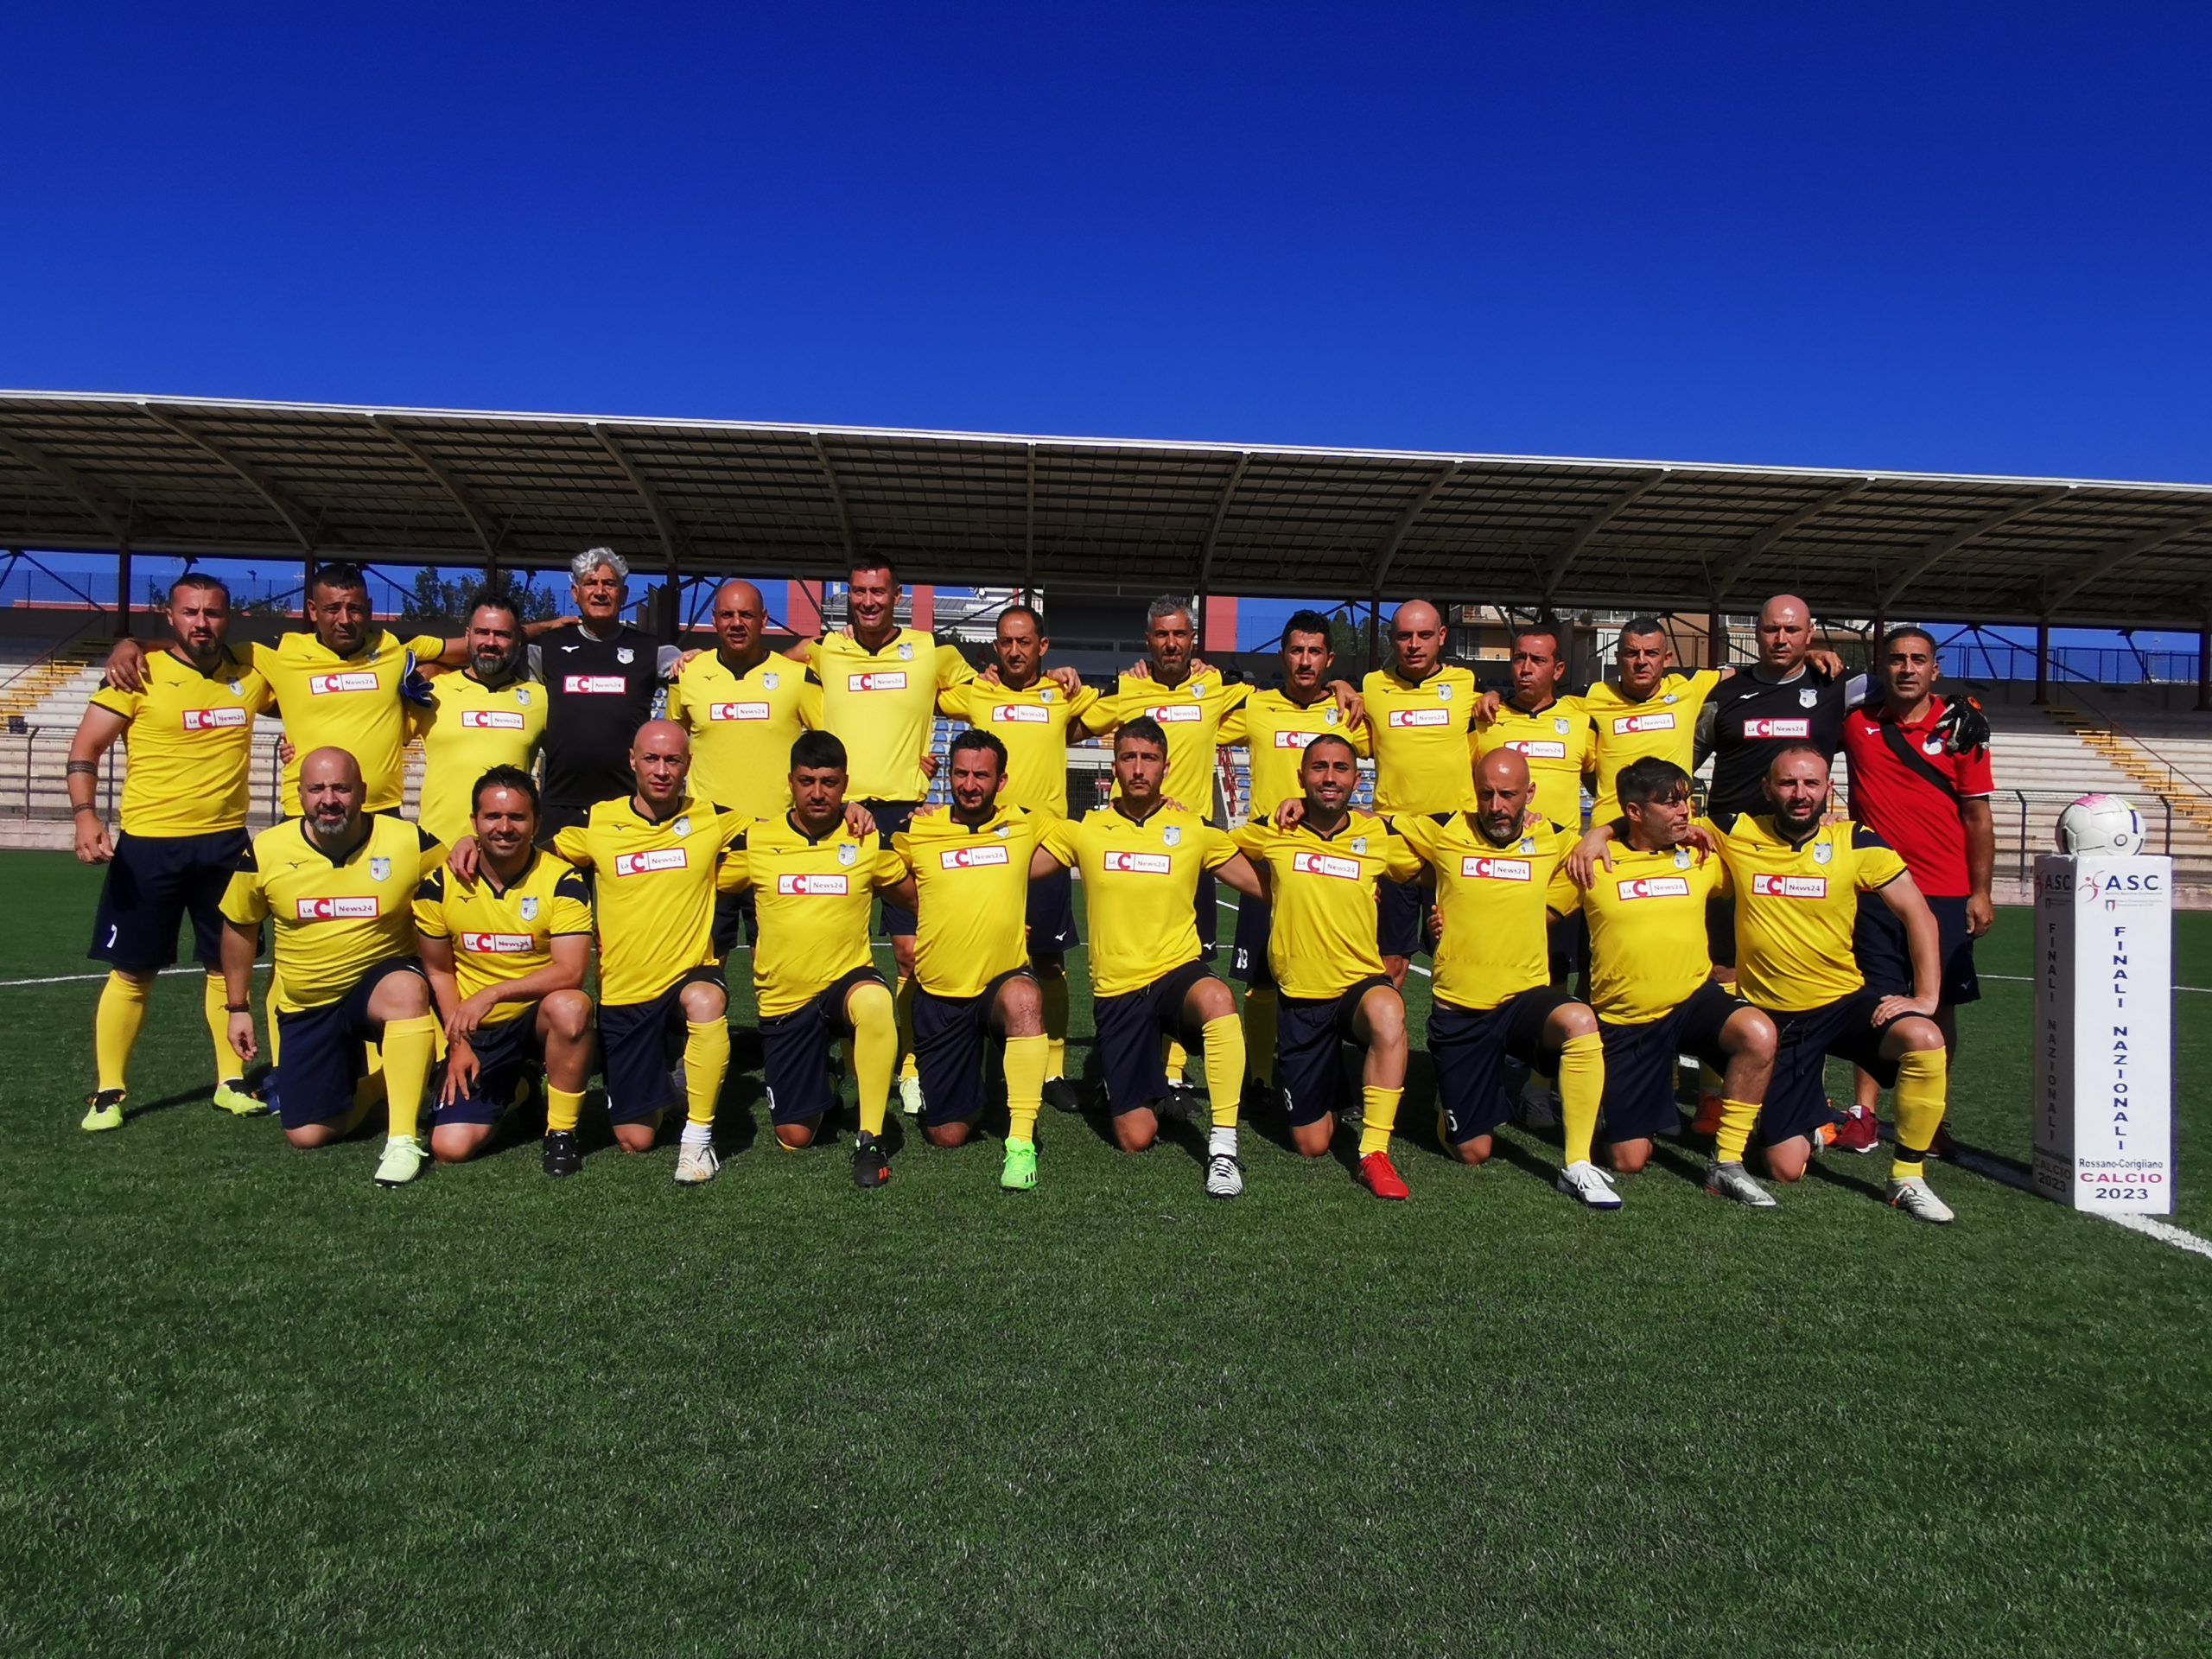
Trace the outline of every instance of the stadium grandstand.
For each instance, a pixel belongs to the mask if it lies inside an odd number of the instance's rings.
[[[163,570],[197,562],[232,580],[244,607],[236,632],[266,639],[283,629],[317,561],[344,558],[374,567],[379,611],[409,614],[418,569],[490,575],[534,586],[565,609],[560,571],[580,548],[611,543],[654,578],[639,620],[672,639],[694,635],[714,579],[737,573],[761,580],[785,630],[804,633],[842,621],[842,579],[855,552],[893,555],[912,588],[911,622],[976,647],[1011,599],[1040,599],[1060,660],[1096,672],[1137,653],[1145,600],[1162,591],[1198,596],[1206,655],[1235,657],[1239,599],[1313,600],[1342,619],[1342,656],[1371,658],[1387,605],[1416,594],[1445,603],[1462,659],[1503,661],[1511,620],[1548,610],[1570,625],[1575,678],[1599,672],[1618,624],[1637,610],[1662,614],[1685,664],[1748,660],[1751,612],[1774,591],[1803,594],[1829,647],[1860,664],[1891,625],[1926,624],[1944,641],[1948,678],[1978,693],[1993,721],[1999,899],[2015,901],[2064,801],[2090,790],[2125,794],[2144,811],[2150,851],[2172,853],[2183,899],[2212,904],[2212,487],[2171,484],[1214,444],[37,392],[0,392],[0,845],[67,845],[62,761],[111,636],[139,628]],[[2194,630],[2195,658],[2055,645],[2054,629]],[[276,812],[275,735],[254,769],[255,823]],[[1105,755],[1073,754],[1071,791],[1103,792]],[[1241,757],[1224,753],[1218,774],[1232,815],[1243,793]],[[120,786],[120,745],[102,779],[102,804]],[[1983,633],[1988,627],[2032,630],[2031,645]],[[105,578],[85,575],[83,555],[104,556]],[[41,559],[73,554],[72,575]]]

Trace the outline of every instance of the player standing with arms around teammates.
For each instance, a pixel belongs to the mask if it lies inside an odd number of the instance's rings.
[[[1127,1153],[1146,1152],[1157,1138],[1160,1104],[1171,1099],[1162,1039],[1200,1048],[1212,1116],[1204,1178],[1207,1195],[1228,1199],[1243,1192],[1236,1126],[1247,1056],[1233,994],[1201,957],[1192,896],[1203,873],[1213,873],[1241,895],[1257,895],[1259,878],[1225,833],[1194,811],[1166,805],[1162,785],[1169,764],[1170,741],[1159,722],[1139,715],[1123,722],[1113,739],[1116,793],[1109,804],[1056,828],[1045,844],[1054,859],[1076,869],[1083,880],[1087,913],[1096,1046],[1116,1141]]]
[[[95,1017],[97,1082],[80,1128],[95,1132],[122,1128],[129,1061],[142,1027],[154,977],[175,962],[180,925],[188,915],[194,927],[194,957],[205,970],[203,1010],[214,1052],[214,1105],[242,1116],[267,1110],[246,1088],[239,1058],[231,1046],[222,963],[222,896],[247,848],[248,779],[255,716],[270,705],[270,690],[261,674],[227,646],[228,590],[216,577],[188,572],[171,585],[165,613],[172,640],[144,664],[138,691],[105,687],[92,696],[70,747],[66,772],[79,862],[106,866],[89,957],[110,964]],[[113,841],[93,801],[100,760],[120,737],[128,758],[118,835]]]
[[[996,620],[992,676],[947,689],[939,696],[943,710],[999,739],[1007,753],[1001,803],[1057,822],[1068,817],[1068,730],[1101,698],[1097,690],[1077,683],[1071,693],[1044,674],[1050,643],[1037,610],[1020,604],[1005,607]],[[1048,1056],[1043,1098],[1062,1112],[1077,1109],[1077,1092],[1066,1075],[1069,995],[1064,957],[1080,944],[1074,912],[1071,872],[1056,866],[1047,875],[1031,880],[1027,900],[1027,960],[1040,989]]]
[[[470,829],[479,848],[476,880],[465,884],[440,868],[423,878],[413,905],[418,945],[448,1046],[433,1117],[430,1152],[441,1164],[464,1161],[490,1138],[533,1071],[545,1079],[548,1128],[541,1162],[548,1176],[568,1176],[582,1168],[575,1131],[592,1061],[593,1003],[582,988],[589,963],[593,921],[588,888],[572,865],[537,846],[539,808],[537,787],[527,772],[511,765],[488,768],[476,782]]]
[[[1481,1165],[1492,1155],[1495,1130],[1510,1115],[1503,1065],[1509,1056],[1560,1083],[1564,1144],[1558,1189],[1592,1209],[1617,1209],[1621,1202],[1608,1177],[1592,1162],[1592,1143],[1605,1080],[1604,1051],[1595,1014],[1551,980],[1548,925],[1557,912],[1578,906],[1579,897],[1562,868],[1576,837],[1557,823],[1528,819],[1535,791],[1529,765],[1518,750],[1502,747],[1484,756],[1474,770],[1478,806],[1474,813],[1394,818],[1392,827],[1433,871],[1442,925],[1433,959],[1433,1001],[1427,1032],[1440,1095],[1439,1137],[1462,1162]]]
[[[1294,1143],[1303,1156],[1319,1157],[1329,1152],[1339,1109],[1341,1043],[1351,1042],[1363,1049],[1363,1112],[1356,1179],[1378,1198],[1404,1200],[1410,1193],[1389,1157],[1389,1146],[1403,1089],[1408,1058],[1403,999],[1386,975],[1376,945],[1377,883],[1412,881],[1423,871],[1421,860],[1382,819],[1349,806],[1359,773],[1350,740],[1332,734],[1312,739],[1300,756],[1301,800],[1286,804],[1275,823],[1249,822],[1231,837],[1253,862],[1273,910],[1269,963],[1281,991],[1275,1071],[1287,1098]]]
[[[1737,989],[1772,1019],[1777,1032],[1776,1057],[1756,1135],[1775,1179],[1799,1179],[1832,1116],[1823,1083],[1824,1059],[1834,1054],[1897,1086],[1898,1127],[1889,1202],[1916,1218],[1940,1224],[1954,1217],[1924,1180],[1924,1161],[1945,1111],[1948,1075],[1942,1034],[1932,1019],[1940,985],[1937,924],[1900,857],[1863,825],[1823,823],[1830,794],[1829,759],[1811,745],[1782,750],[1770,760],[1766,785],[1770,812],[1738,815],[1716,842],[1735,893]],[[1851,943],[1863,895],[1873,895],[1909,938],[1914,984],[1909,995],[1868,988]]]
[[[390,1125],[374,1179],[385,1187],[406,1184],[418,1174],[425,1154],[416,1128],[438,1031],[416,948],[412,899],[423,878],[436,868],[442,849],[414,823],[365,808],[366,791],[355,758],[342,748],[321,747],[298,757],[296,779],[306,816],[281,821],[253,838],[225,893],[222,957],[231,1046],[243,1061],[257,1054],[248,988],[263,920],[272,922],[277,1025],[285,1049],[279,1111],[288,1141],[305,1149],[341,1140],[359,1127],[374,1096],[357,1092],[369,1044],[380,1044]]]
[[[594,804],[626,796],[632,786],[627,760],[635,733],[653,715],[662,686],[677,673],[683,653],[622,620],[629,569],[613,550],[601,545],[582,552],[570,560],[571,593],[576,616],[530,625],[526,632],[536,639],[549,706],[543,747],[542,835],[549,840],[561,830],[582,825]]]
[[[528,675],[528,651],[516,601],[503,594],[488,590],[474,598],[467,608],[467,665],[460,671],[440,673],[430,680],[429,703],[410,721],[422,737],[426,760],[417,819],[437,839],[449,844],[470,832],[476,781],[495,766],[532,772],[546,727],[548,706],[544,686]]]
[[[1958,1052],[1957,1006],[1980,999],[1973,944],[1994,921],[1992,893],[1995,842],[1990,801],[1994,785],[1986,744],[1986,723],[1972,698],[1947,699],[1936,692],[1941,670],[1936,641],[1924,629],[1904,626],[1888,634],[1882,644],[1885,690],[1882,701],[1854,711],[1844,721],[1843,741],[1850,774],[1852,817],[1875,832],[1902,857],[1938,924],[1938,1002],[1933,1014],[1953,1066]],[[1904,938],[1886,912],[1863,905],[1854,947],[1871,988],[1903,995],[1913,986]],[[1863,1071],[1857,1079],[1853,1136],[1849,1124],[1840,1144],[1872,1151],[1878,1084]],[[1940,1156],[1948,1140],[1939,1129],[1934,1144]],[[1904,1107],[1899,1100],[1899,1137],[1902,1141]]]
[[[951,805],[918,814],[892,843],[907,877],[898,900],[918,915],[914,1040],[926,1104],[923,1132],[932,1145],[952,1147],[969,1140],[983,1108],[986,1050],[992,1037],[1001,1039],[1009,1119],[1000,1185],[1007,1190],[1029,1190],[1037,1185],[1036,1127],[1049,1059],[1041,991],[1028,962],[1025,930],[1032,876],[1065,873],[1056,859],[1039,845],[1065,818],[1004,804],[1007,753],[997,736],[971,728],[955,736],[948,751]]]

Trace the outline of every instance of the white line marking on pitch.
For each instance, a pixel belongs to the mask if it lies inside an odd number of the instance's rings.
[[[2008,982],[2033,983],[2031,976],[2013,976],[1993,973],[1982,972],[1978,974],[1979,978]],[[2171,988],[2177,992],[2212,995],[2212,988],[2204,988],[2177,985]]]
[[[91,981],[105,981],[110,976],[107,971],[41,977],[0,980],[0,988],[31,987]],[[173,967],[157,970],[162,976],[205,975],[206,970],[196,964],[189,967]],[[266,972],[268,963],[255,963],[253,972]]]

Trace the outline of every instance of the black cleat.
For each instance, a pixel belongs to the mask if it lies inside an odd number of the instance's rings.
[[[1172,1083],[1167,1094],[1154,1106],[1156,1116],[1163,1119],[1192,1121],[1211,1103],[1205,1091],[1184,1083]]]
[[[574,1133],[569,1131],[550,1131],[544,1135],[542,1150],[542,1168],[547,1176],[555,1178],[571,1176],[581,1172],[582,1158]]]
[[[1072,1114],[1081,1111],[1081,1099],[1074,1085],[1065,1077],[1048,1078],[1043,1086],[1042,1096],[1043,1103],[1060,1112]]]
[[[853,1175],[856,1186],[864,1191],[874,1191],[887,1182],[891,1176],[887,1157],[878,1137],[866,1131],[856,1134],[852,1161]]]

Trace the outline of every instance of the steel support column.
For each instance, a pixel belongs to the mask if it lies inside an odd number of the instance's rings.
[[[128,538],[118,540],[117,550],[118,575],[118,612],[114,634],[119,639],[130,637],[131,632],[131,603],[132,560],[130,544]]]
[[[2197,657],[2197,683],[2196,709],[2200,712],[2212,709],[2212,614],[2208,614],[2200,623]]]
[[[2050,626],[2048,616],[2038,620],[2036,629],[2034,692],[2032,701],[2038,707],[2048,702],[2048,671],[2050,644]]]
[[[1707,668],[1717,670],[1726,665],[1726,623],[1723,613],[1716,607],[1708,613],[1708,639],[1707,653]]]

